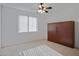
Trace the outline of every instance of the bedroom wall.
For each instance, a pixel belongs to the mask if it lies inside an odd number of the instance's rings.
[[[1,47],[1,5],[0,7],[0,49]]]
[[[25,11],[17,9],[11,7],[3,6],[2,11],[2,19],[3,17],[2,22],[2,30],[3,28],[2,33],[2,47],[12,46],[13,45],[22,43],[26,43],[30,41],[42,39],[46,39],[46,34],[47,36],[46,31],[46,22],[44,21],[45,17],[44,16],[46,15],[41,15],[37,13]],[[19,18],[18,18],[20,15],[31,16],[37,17],[38,19],[38,32],[33,32],[27,33],[29,32],[22,33],[17,32],[20,30],[18,29],[19,25],[18,22],[19,24]]]
[[[67,21],[75,21],[75,47],[78,48],[79,48],[79,4],[74,4],[76,3],[72,4],[73,3],[69,4],[67,3],[63,4],[65,3],[60,4],[58,3],[59,4],[54,3],[53,5],[52,3],[53,9],[49,11],[52,11],[48,14],[48,18],[47,22],[50,23],[56,22]]]

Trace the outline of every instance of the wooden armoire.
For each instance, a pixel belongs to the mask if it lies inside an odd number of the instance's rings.
[[[75,42],[74,37],[74,33],[75,35],[74,30],[74,21],[67,21],[63,22],[51,23],[48,24],[48,41],[49,41],[61,44],[69,47],[74,48],[74,40]]]

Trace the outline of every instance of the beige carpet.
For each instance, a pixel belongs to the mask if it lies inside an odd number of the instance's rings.
[[[19,53],[20,56],[61,56],[63,55],[59,53],[53,49],[52,49],[46,45],[44,45],[46,44],[42,45],[28,49],[26,49],[20,52]]]
[[[61,54],[65,56],[79,56],[79,49],[71,48],[65,46],[55,43],[44,40],[36,40],[38,41],[34,41],[26,43],[25,43],[18,45],[10,46],[3,48],[0,49],[0,55],[5,56],[18,56],[19,54],[18,55],[19,52],[24,50],[27,49],[32,48],[37,46],[44,45],[44,44],[51,48],[55,50]]]

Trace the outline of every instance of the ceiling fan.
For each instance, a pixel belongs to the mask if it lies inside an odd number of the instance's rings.
[[[48,7],[48,5],[44,3],[40,3],[39,7],[38,8],[38,12],[42,13],[46,12],[44,13],[48,13],[48,9],[52,9],[52,7]]]

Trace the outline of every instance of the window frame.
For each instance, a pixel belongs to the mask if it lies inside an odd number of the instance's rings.
[[[38,30],[38,21],[37,17],[29,16],[21,15],[19,17],[19,33],[23,33],[27,32],[31,33],[32,32],[37,32]],[[26,18],[27,16],[27,31],[21,31],[20,25],[21,25],[20,21],[20,17],[22,16]],[[30,23],[29,21],[30,17],[33,18],[37,19],[36,20],[36,25],[34,26],[36,26],[34,31],[30,31],[29,29],[31,28],[29,28],[30,26],[29,22]]]

